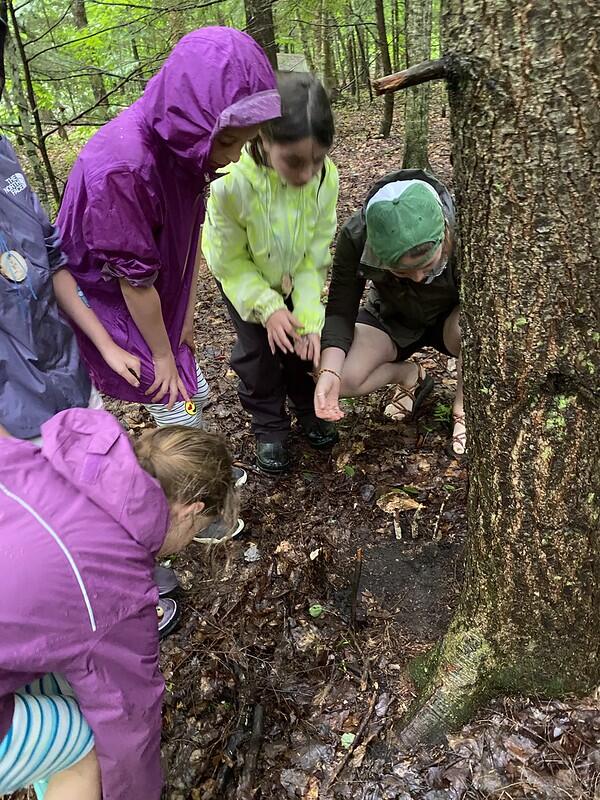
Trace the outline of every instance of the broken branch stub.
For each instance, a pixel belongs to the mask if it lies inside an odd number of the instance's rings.
[[[377,79],[372,82],[373,87],[377,95],[381,95],[415,86],[428,81],[448,78],[450,74],[450,60],[449,56],[445,56],[436,60],[426,61],[402,71]]]

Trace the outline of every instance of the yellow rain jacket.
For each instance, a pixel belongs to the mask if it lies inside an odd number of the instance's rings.
[[[327,157],[323,169],[307,184],[300,188],[284,184],[274,169],[257,165],[246,149],[237,163],[230,165],[226,174],[212,183],[203,230],[202,250],[210,269],[223,288],[225,294],[244,320],[264,324],[273,312],[285,307],[285,299],[291,294],[293,312],[302,326],[300,334],[320,333],[324,323],[324,308],[320,299],[331,261],[330,246],[336,229],[336,209],[339,181],[336,166]]]

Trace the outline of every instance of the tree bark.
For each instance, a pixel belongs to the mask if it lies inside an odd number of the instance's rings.
[[[405,117],[405,148],[403,160],[403,168],[429,169],[428,147],[430,85],[426,84],[411,89],[407,97]],[[408,68],[409,67],[431,58],[432,0],[405,0],[405,49]]]
[[[425,681],[421,704],[400,736],[404,745],[435,738],[465,721],[479,704],[494,695],[516,692],[554,697],[569,693],[586,693],[600,682],[600,403],[597,384],[600,371],[600,333],[598,321],[600,226],[597,209],[600,190],[600,113],[598,103],[598,38],[589,34],[600,29],[600,6],[592,1],[550,0],[523,4],[517,0],[449,0],[444,37],[459,53],[460,74],[450,85],[454,165],[460,230],[459,261],[462,279],[461,318],[470,467],[466,576],[459,604],[446,636],[421,671]]]
[[[392,71],[392,67],[388,42],[387,35],[384,5],[382,0],[375,0],[375,10],[379,44],[379,50],[381,59],[382,69],[385,74],[390,74]],[[384,96],[384,109],[380,126],[379,134],[385,138],[389,136],[393,122],[394,102],[394,95],[390,93]]]
[[[246,30],[264,50],[273,68],[277,70],[277,48],[273,12],[273,0],[244,0],[247,26]]]

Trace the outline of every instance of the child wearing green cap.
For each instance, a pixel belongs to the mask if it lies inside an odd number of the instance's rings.
[[[427,345],[458,359],[457,386],[453,409],[454,428],[451,447],[454,454],[460,457],[466,450],[460,347],[458,276],[452,255],[455,218],[453,201],[446,187],[429,173],[419,170],[402,170],[386,176],[372,188],[363,207],[346,222],[338,236],[322,340],[322,357],[315,393],[315,411],[319,418],[335,421],[344,416],[339,406],[339,397],[361,396],[389,384],[396,386],[384,413],[397,421],[404,421],[415,413],[434,384],[421,365],[406,360]],[[359,305],[368,280],[369,290],[364,305]]]

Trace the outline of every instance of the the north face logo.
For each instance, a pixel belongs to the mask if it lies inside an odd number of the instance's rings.
[[[6,184],[4,188],[5,193],[9,193],[13,195],[19,194],[22,191],[27,187],[27,183],[23,174],[18,171],[5,180]]]

